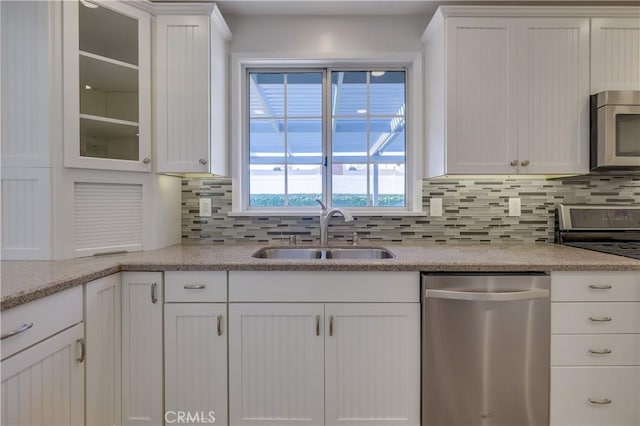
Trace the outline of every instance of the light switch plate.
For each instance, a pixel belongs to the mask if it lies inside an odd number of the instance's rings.
[[[519,198],[509,198],[509,216],[513,217],[517,217],[521,216],[521,199]]]
[[[209,198],[200,198],[199,201],[199,216],[202,217],[211,217],[212,215],[211,199]]]
[[[431,198],[429,202],[430,212],[431,213],[429,213],[431,217],[438,217],[442,216],[442,199],[440,198]]]

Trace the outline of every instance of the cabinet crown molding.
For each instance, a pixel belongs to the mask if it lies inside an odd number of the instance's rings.
[[[441,6],[437,9],[420,39],[425,42],[431,34],[442,23],[445,18],[452,17],[503,17],[518,18],[549,17],[568,18],[566,17],[581,18],[631,18],[636,17],[640,20],[640,7],[631,7],[620,6],[616,7],[606,6],[592,6],[588,7],[582,6],[475,6],[454,5],[450,6]]]
[[[217,5],[211,2],[206,3],[204,2],[199,3],[193,2],[179,2],[171,3],[169,2],[155,3],[148,0],[125,0],[122,2],[154,15],[205,15],[210,16],[213,22],[227,43],[232,39],[232,34],[230,29]]]

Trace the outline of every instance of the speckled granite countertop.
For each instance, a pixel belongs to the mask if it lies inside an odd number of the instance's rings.
[[[1,289],[0,310],[4,310],[107,275],[121,271],[208,270],[254,270],[275,271],[298,270],[366,270],[389,271],[543,271],[580,270],[640,270],[640,260],[636,260],[553,244],[457,245],[384,245],[396,255],[394,259],[366,260],[282,260],[252,258],[251,254],[264,245],[195,244],[191,245],[176,245],[164,249],[127,254],[56,261],[1,261]]]

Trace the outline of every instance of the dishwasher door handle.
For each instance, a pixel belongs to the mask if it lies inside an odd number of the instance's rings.
[[[445,290],[425,289],[425,298],[457,300],[473,301],[492,302],[526,300],[544,298],[548,298],[550,293],[549,290],[544,289],[506,292],[475,292],[457,291]]]

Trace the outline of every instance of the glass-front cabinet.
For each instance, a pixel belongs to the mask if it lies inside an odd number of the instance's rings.
[[[66,167],[143,171],[151,171],[150,26],[149,14],[130,5],[114,1],[85,1],[79,2],[71,1],[63,2],[64,44],[64,163]]]

